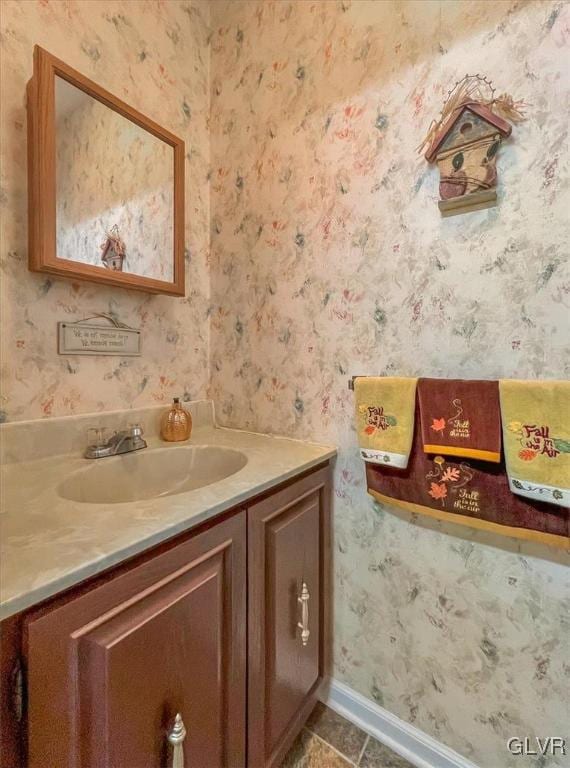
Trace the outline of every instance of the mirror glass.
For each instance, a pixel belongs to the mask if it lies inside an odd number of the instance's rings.
[[[57,75],[55,79],[56,221],[57,258],[63,259],[166,281],[174,280],[174,148]]]

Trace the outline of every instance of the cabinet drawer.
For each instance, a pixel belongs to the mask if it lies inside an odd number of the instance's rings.
[[[326,608],[324,600],[327,579],[328,523],[327,470],[320,470],[248,509],[249,626],[249,728],[248,751],[250,768],[259,768],[277,765],[294,739],[315,702],[324,673]]]
[[[245,764],[245,701],[246,521],[244,511],[51,611],[31,613],[25,623],[28,664],[29,717],[28,726],[29,768],[163,768],[171,759],[167,734],[179,712],[188,731],[182,747],[186,766],[242,768]]]

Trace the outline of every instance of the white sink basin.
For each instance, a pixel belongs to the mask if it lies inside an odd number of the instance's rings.
[[[59,485],[58,492],[61,497],[74,501],[88,503],[124,503],[183,493],[217,482],[239,471],[247,462],[246,455],[234,449],[209,446],[178,446],[176,447],[147,449],[118,456],[93,460],[91,465],[75,472]]]

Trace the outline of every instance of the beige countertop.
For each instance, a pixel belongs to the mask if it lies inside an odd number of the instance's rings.
[[[180,446],[197,445],[217,446],[239,450],[248,458],[245,466],[233,475],[209,485],[182,493],[133,502],[102,504],[76,502],[62,498],[57,491],[60,483],[72,473],[95,462],[80,457],[77,452],[4,464],[2,468],[2,510],[0,514],[0,619],[17,613],[128,558],[189,529],[300,473],[333,457],[336,452],[334,448],[295,440],[209,426],[195,428],[189,443],[167,445],[154,436],[149,438],[149,449],[160,446],[176,452]],[[98,459],[98,463],[116,459]]]

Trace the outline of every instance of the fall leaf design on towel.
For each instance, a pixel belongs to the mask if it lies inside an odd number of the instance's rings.
[[[453,508],[462,511],[475,511],[479,509],[479,492],[475,490],[468,490],[464,487],[470,483],[474,476],[468,464],[463,462],[458,466],[446,466],[446,461],[443,456],[436,456],[433,460],[433,469],[425,475],[429,483],[428,492],[429,496],[436,501],[440,501],[442,507],[446,507],[446,501],[449,497],[453,497]]]
[[[438,483],[432,482],[429,492],[429,495],[436,500],[442,500],[442,506],[444,506],[444,500],[447,496],[447,486],[444,482]]]
[[[518,453],[518,457],[524,461],[532,461],[538,456],[543,455],[551,459],[555,458],[562,453],[570,453],[570,441],[560,438],[550,436],[550,426],[545,424],[544,425],[523,423],[518,421],[513,421],[508,424],[508,429],[519,437],[519,441],[522,446]]]
[[[520,458],[525,461],[531,461],[537,456],[536,452],[530,449],[521,449],[518,454],[519,458]]]
[[[363,431],[366,435],[371,435],[375,433],[379,430],[385,431],[390,427],[397,426],[397,420],[393,415],[385,414],[383,406],[368,406],[367,408],[366,425]]]
[[[442,482],[457,482],[460,477],[460,470],[456,468],[452,467],[447,467],[442,476]]]
[[[461,419],[463,411],[462,401],[458,398],[452,400],[452,405],[455,409],[456,413],[447,419],[444,417],[436,418],[432,418],[431,430],[443,436],[448,425],[451,427],[449,436],[453,438],[469,438],[471,433],[470,430],[470,423],[468,419]]]

